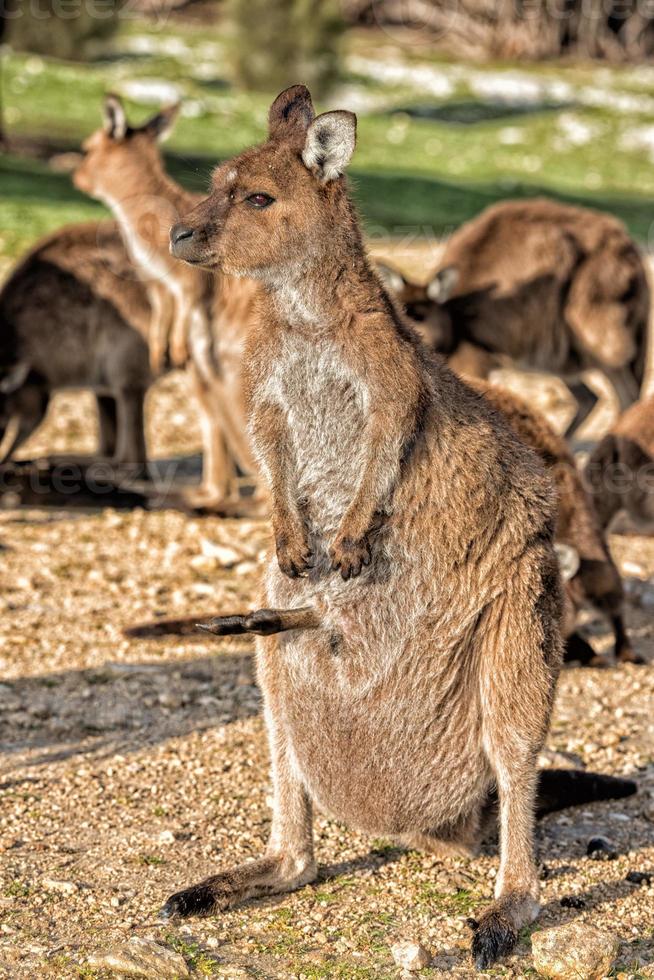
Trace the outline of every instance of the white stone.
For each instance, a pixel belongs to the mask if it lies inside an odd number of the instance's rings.
[[[592,927],[584,922],[575,921],[562,926],[536,932],[531,936],[534,967],[541,976],[558,980],[599,980],[609,974],[618,951],[618,941],[615,936]]]
[[[156,980],[180,980],[191,976],[183,957],[174,951],[151,940],[139,937],[132,937],[126,944],[113,947],[108,950],[91,954],[87,959],[88,965],[96,969]]]
[[[410,941],[398,942],[390,948],[395,964],[405,970],[412,972],[416,972],[427,966],[431,961],[431,956],[427,949],[418,943]]]

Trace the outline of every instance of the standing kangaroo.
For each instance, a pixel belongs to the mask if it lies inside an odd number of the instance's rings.
[[[543,199],[495,204],[464,225],[448,240],[438,271],[425,287],[405,280],[396,270],[384,267],[381,274],[406,307],[408,314],[421,322],[421,330],[439,352],[456,357],[465,355],[466,369],[484,377],[505,356],[523,367],[555,373],[567,380],[578,409],[565,434],[574,434],[594,408],[598,398],[578,376],[592,367],[603,372],[614,387],[623,411],[639,397],[645,367],[650,295],[643,259],[623,225],[612,216]]]
[[[112,94],[105,99],[104,126],[84,143],[85,156],[74,174],[76,187],[107,204],[116,217],[129,252],[146,285],[153,308],[150,348],[153,361],[159,368],[168,349],[174,366],[188,365],[193,389],[198,402],[203,436],[203,480],[201,488],[188,496],[195,506],[220,509],[238,501],[235,464],[252,473],[254,468],[245,431],[240,377],[243,331],[252,312],[256,289],[253,283],[208,275],[204,269],[185,267],[171,258],[168,248],[169,225],[201,199],[180,187],[165,174],[158,145],[173,126],[179,106],[166,107],[140,127],[129,127],[121,101]]]
[[[0,292],[0,462],[5,462],[43,421],[52,392],[62,387],[90,387],[95,391],[98,408],[100,437],[99,454],[112,458],[116,464],[144,469],[146,462],[143,413],[145,394],[152,380],[146,341],[151,312],[143,286],[135,279],[116,224],[109,222],[67,226],[41,241],[17,264]]]
[[[559,575],[552,542],[555,504],[550,482],[537,458],[482,399],[439,362],[431,363],[369,266],[342,174],[354,151],[356,118],[347,111],[315,115],[308,90],[298,85],[283,92],[270,107],[268,141],[216,169],[209,198],[171,231],[172,254],[190,263],[258,279],[265,286],[259,320],[251,327],[244,354],[245,386],[253,445],[271,490],[277,559],[269,562],[264,589],[268,610],[229,620],[218,629],[283,634],[260,642],[257,669],[265,700],[275,787],[273,825],[266,857],[214,876],[169,898],[164,915],[206,913],[249,898],[298,888],[316,877],[312,838],[312,804],[374,835],[390,835],[427,850],[469,850],[478,843],[484,810],[495,787],[499,795],[501,858],[495,900],[474,925],[473,955],[482,969],[513,949],[520,928],[535,918],[539,909],[533,834],[538,755],[547,732],[561,658]]]

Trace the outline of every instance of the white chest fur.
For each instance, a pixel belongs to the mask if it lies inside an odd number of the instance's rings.
[[[307,514],[312,530],[321,536],[334,531],[353,496],[359,479],[365,456],[364,433],[368,394],[364,380],[351,371],[332,340],[294,331],[287,334],[282,351],[274,363],[260,400],[274,403],[284,411],[287,424],[287,436],[291,450],[298,497],[306,501]]]

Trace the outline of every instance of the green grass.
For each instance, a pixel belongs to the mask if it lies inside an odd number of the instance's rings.
[[[389,37],[354,31],[348,34],[344,81],[360,100],[367,99],[366,111],[359,114],[359,144],[352,168],[352,186],[370,236],[444,235],[491,203],[505,198],[541,194],[607,210],[621,217],[640,240],[648,241],[654,213],[654,164],[645,150],[626,147],[625,134],[654,124],[654,110],[648,102],[625,109],[609,104],[611,94],[654,100],[651,78],[631,69],[573,65],[517,66],[503,64],[462,68],[421,46],[400,48]],[[152,80],[174,85],[184,99],[184,110],[166,152],[171,175],[191,189],[205,189],[213,164],[264,137],[267,108],[273,93],[250,95],[233,90],[225,76],[223,51],[218,32],[177,21],[162,28],[131,21],[105,58],[86,65],[59,62],[13,53],[4,59],[5,114],[10,132],[18,137],[44,137],[64,149],[73,149],[99,124],[101,96],[106,91]],[[51,171],[43,162],[0,156],[0,264],[5,266],[41,235],[67,222],[100,217],[104,210],[75,191],[68,177]],[[520,108],[479,92],[479,78],[503,79],[515,72],[537,84],[566,83],[570,94],[562,110],[550,97]],[[394,64],[444,73],[452,90],[441,97],[431,96],[402,80],[379,79],[369,66],[386,58]],[[144,104],[144,94],[135,91],[126,102],[131,119],[139,123],[157,107]],[[585,142],[561,141],[565,119],[593,134]],[[604,85],[608,104],[588,104],[588,92]]]

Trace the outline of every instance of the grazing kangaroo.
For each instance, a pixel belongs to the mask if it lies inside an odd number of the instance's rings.
[[[406,281],[397,270],[384,267],[381,274],[405,304],[409,315],[421,321],[423,334],[439,352],[452,356],[464,342],[477,349],[477,364],[466,351],[466,366],[452,365],[485,377],[503,356],[523,367],[555,373],[566,379],[579,407],[565,434],[573,434],[593,410],[598,398],[578,376],[591,367],[601,370],[613,385],[623,411],[638,398],[645,367],[650,295],[646,272],[638,249],[619,220],[605,214],[544,199],[495,204],[456,231],[445,247],[440,270],[425,287]]]
[[[576,613],[586,601],[592,603],[610,622],[615,639],[614,650],[616,659],[621,662],[644,663],[643,659],[634,652],[625,627],[623,615],[624,593],[621,579],[612,558],[592,500],[565,440],[555,432],[543,416],[535,412],[521,399],[506,389],[480,381],[471,383],[502,414],[516,434],[540,456],[553,481],[558,494],[558,505],[556,523],[556,542],[574,552],[576,567],[566,586],[570,615],[565,617],[567,624],[566,660],[580,660],[584,663],[603,663],[590,646],[575,630]]]
[[[255,284],[207,274],[205,270],[182,265],[171,258],[167,245],[170,225],[202,199],[182,189],[165,174],[158,143],[171,131],[179,106],[166,107],[140,127],[129,126],[121,101],[112,94],[105,99],[104,126],[84,143],[85,156],[73,176],[76,187],[106,203],[116,217],[128,250],[146,286],[154,311],[151,338],[152,359],[159,368],[168,349],[174,366],[187,364],[200,411],[204,450],[202,487],[188,495],[190,502],[199,507],[220,509],[237,504],[239,495],[235,463],[244,471],[255,472],[246,434],[240,377],[243,330],[252,312],[256,290]]]
[[[654,396],[650,396],[631,407],[620,417],[614,427],[600,442],[591,455],[585,471],[585,476],[603,527],[609,527],[613,519],[623,509],[639,528],[649,533],[654,532]]]
[[[561,659],[559,574],[552,541],[555,505],[552,486],[535,454],[518,440],[496,411],[438,361],[432,363],[368,264],[343,174],[355,148],[355,115],[345,111],[315,116],[308,89],[297,85],[283,92],[270,107],[268,141],[220,166],[213,175],[211,195],[170,231],[172,254],[192,264],[258,279],[264,286],[259,319],[250,328],[243,359],[250,428],[255,451],[270,486],[277,559],[269,561],[264,588],[267,609],[229,622],[228,630],[283,634],[260,642],[257,671],[265,699],[275,787],[273,826],[266,856],[174,894],[165,905],[164,915],[207,913],[246,899],[295,889],[316,878],[311,826],[313,804],[355,827],[431,850],[470,850],[478,843],[483,812],[495,787],[499,796],[501,855],[495,900],[474,925],[473,955],[480,969],[512,950],[520,928],[537,916],[539,885],[534,860],[533,826],[538,754],[545,740]]]
[[[146,462],[143,411],[145,393],[152,381],[146,340],[151,310],[143,286],[134,279],[130,263],[115,223],[106,222],[67,226],[41,241],[19,262],[0,291],[0,462],[5,463],[44,419],[52,391],[66,387],[90,387],[95,391],[99,413],[100,455],[112,457],[115,463],[144,469]]]

